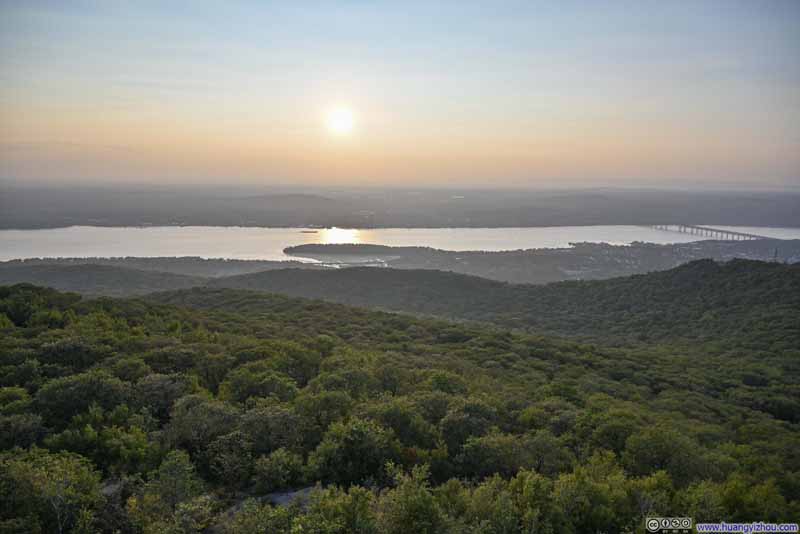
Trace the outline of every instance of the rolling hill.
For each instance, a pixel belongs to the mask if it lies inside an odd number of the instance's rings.
[[[505,326],[568,336],[609,340],[647,342],[680,339],[693,342],[743,343],[747,346],[761,346],[765,343],[787,348],[800,346],[800,266],[742,260],[719,263],[701,259],[667,271],[599,281],[562,282],[544,285],[515,285],[441,271],[352,268],[329,271],[280,270],[212,280],[207,286],[255,290],[391,310],[444,316],[452,318],[492,322]]]
[[[321,269],[320,265],[313,263],[305,263],[298,261],[245,260],[218,258],[205,258],[189,256],[173,257],[127,257],[99,257],[71,258],[67,257],[19,259],[0,262],[0,270],[16,268],[18,273],[24,273],[21,267],[43,266],[57,267],[61,266],[96,265],[110,266],[141,271],[151,271],[208,278],[246,274],[276,269],[298,268]],[[80,271],[76,269],[72,271],[65,271],[65,275]],[[52,273],[58,272],[53,268]]]
[[[0,285],[4,284],[29,283],[61,290],[77,292],[92,296],[130,296],[141,295],[157,291],[186,288],[201,285],[205,282],[205,278],[200,277],[153,271],[146,271],[106,265],[81,264],[77,265],[48,265],[4,264],[0,269]]]
[[[432,269],[453,272],[513,283],[541,284],[569,280],[592,280],[613,278],[670,269],[694,260],[709,259],[724,261],[743,259],[795,263],[800,262],[800,240],[758,239],[743,241],[717,241],[711,240],[686,243],[660,244],[636,242],[629,245],[615,245],[604,243],[573,243],[571,247],[499,251],[463,251],[443,250],[425,247],[400,247],[364,244],[306,244],[284,248],[284,252],[290,255],[316,259],[324,263],[361,266],[372,264],[399,269]]]
[[[92,296],[132,296],[197,287],[240,289],[324,300],[357,306],[471,321],[491,322],[505,327],[608,343],[636,344],[656,342],[717,343],[721,347],[782,350],[800,346],[800,264],[789,265],[743,260],[720,263],[702,259],[665,271],[605,280],[559,282],[545,285],[511,284],[443,271],[358,267],[339,269],[284,269],[213,278],[125,268],[111,265],[44,265],[10,262],[0,266],[0,283],[31,283]],[[224,267],[199,265],[199,269]]]

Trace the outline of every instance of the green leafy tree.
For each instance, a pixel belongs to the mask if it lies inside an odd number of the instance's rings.
[[[287,488],[299,483],[303,477],[303,457],[284,448],[279,448],[267,456],[262,456],[255,461],[253,476],[257,490],[262,493],[268,493]]]
[[[460,376],[451,372],[438,370],[431,373],[425,383],[426,386],[432,390],[441,392],[452,395],[463,395],[467,393],[467,385],[465,380]]]
[[[291,342],[285,342],[280,345],[279,354],[273,360],[276,369],[282,373],[289,376],[298,386],[303,387],[319,373],[322,355],[319,351],[312,348],[305,347],[297,343]],[[322,344],[324,349],[325,344],[324,341]]]
[[[305,513],[294,519],[293,532],[328,534],[376,534],[380,532],[375,511],[376,497],[374,493],[360,486],[353,486],[346,490],[342,488],[334,487],[323,489],[318,487],[313,490],[307,503]]]
[[[225,380],[219,386],[221,399],[243,402],[252,397],[273,397],[281,401],[287,401],[293,399],[297,393],[297,387],[293,380],[287,376],[272,370],[262,362],[256,362],[241,367],[231,372]]]
[[[110,370],[113,375],[125,381],[131,382],[135,382],[151,374],[153,372],[143,359],[139,357],[125,357],[115,360],[110,366]]]
[[[293,520],[298,514],[298,510],[293,507],[274,507],[268,504],[261,504],[252,498],[244,502],[241,508],[224,527],[225,534],[248,534],[259,533],[282,534],[293,534],[292,529]]]
[[[378,522],[380,531],[389,534],[404,534],[408,532],[413,532],[421,534],[438,534],[444,530],[446,523],[446,518],[429,485],[427,466],[415,466],[409,474],[405,474],[392,467],[394,477],[395,487],[383,494],[379,503]]]
[[[32,400],[30,395],[26,389],[22,387],[2,387],[0,390],[0,414],[6,415],[26,413],[31,408]]]
[[[700,481],[692,484],[676,494],[676,508],[683,510],[686,515],[692,517],[695,523],[704,522],[715,522],[728,516],[725,506],[722,485],[709,481]]]
[[[253,467],[253,445],[247,435],[240,431],[233,432],[217,437],[208,447],[205,453],[211,472],[215,479],[220,481],[229,487],[240,488],[248,485]]]
[[[306,423],[302,417],[289,405],[266,402],[257,405],[243,414],[239,422],[239,428],[248,438],[252,444],[252,449],[255,455],[268,454],[276,449],[283,448],[294,450],[299,450],[303,440]]]
[[[176,514],[182,505],[186,505],[203,494],[204,485],[197,475],[195,469],[188,456],[184,451],[174,450],[167,454],[159,467],[152,475],[140,492],[129,499],[127,505],[128,513],[140,527],[147,533],[169,531],[176,522]],[[188,514],[188,510],[184,506],[183,513]]]
[[[622,457],[623,463],[630,472],[635,475],[647,475],[664,469],[678,485],[684,485],[691,481],[698,473],[702,472],[701,457],[697,455],[698,445],[693,440],[673,429],[661,426],[646,428],[632,435],[627,439],[624,453]]]
[[[46,424],[56,428],[63,428],[73,415],[88,410],[91,405],[95,404],[104,409],[108,410],[126,402],[130,397],[131,391],[129,385],[119,379],[101,371],[91,371],[84,373],[54,379],[46,383],[37,393],[35,400],[36,405]]]
[[[145,470],[155,463],[160,451],[156,445],[149,442],[146,434],[141,428],[135,427],[126,428],[114,426],[95,428],[89,423],[81,427],[68,429],[58,434],[50,436],[45,440],[46,447],[52,450],[65,450],[78,453],[93,460],[94,464],[100,467],[106,472],[112,474],[130,473]]]
[[[733,521],[748,521],[751,517],[761,516],[763,520],[773,522],[788,521],[787,504],[784,498],[780,493],[774,480],[769,480],[759,483],[755,483],[740,474],[736,474],[730,477],[722,486],[722,500],[727,512],[726,517]]]
[[[557,515],[554,523],[558,532],[572,533],[597,532],[621,532],[635,521],[628,505],[628,496],[626,490],[626,478],[611,452],[595,454],[585,465],[578,466],[572,473],[559,476],[555,483],[553,491],[553,502]]]
[[[215,504],[211,496],[207,495],[202,495],[180,503],[176,508],[171,530],[178,534],[193,534],[206,531],[211,525],[214,519],[215,508]]]
[[[167,431],[167,437],[172,445],[184,447],[191,452],[199,451],[205,448],[217,437],[228,433],[234,430],[237,424],[240,413],[236,407],[224,402],[209,399],[201,395],[189,395],[180,399],[176,402],[171,414],[171,418]]]
[[[519,531],[527,534],[551,534],[555,532],[552,522],[554,517],[553,486],[552,480],[534,471],[522,469],[509,482],[508,488],[511,493],[513,502],[519,518]]]
[[[37,448],[26,451],[14,451],[0,456],[0,492],[3,496],[0,515],[3,520],[11,520],[29,526],[31,531],[55,532],[59,534],[70,532],[77,526],[91,524],[95,513],[102,502],[99,485],[100,478],[87,459],[71,453],[51,453]]]
[[[450,410],[440,423],[441,434],[451,454],[457,454],[463,445],[471,437],[477,437],[487,434],[496,420],[496,411],[484,402],[477,400],[468,400]]]
[[[225,354],[205,354],[195,362],[194,370],[200,380],[200,384],[207,389],[216,394],[219,390],[219,386],[226,376],[234,366],[236,362],[235,357]]]
[[[401,443],[407,446],[415,446],[423,448],[435,448],[438,437],[437,429],[420,415],[410,401],[406,399],[391,398],[382,402],[374,404],[364,410],[366,416],[375,420],[385,427],[392,429]]]
[[[345,419],[350,413],[354,404],[353,400],[348,393],[341,391],[323,391],[312,393],[306,389],[294,400],[293,404],[297,412],[305,421],[310,422],[306,429],[306,442],[312,446],[316,446],[322,438],[323,433],[332,423]]]
[[[520,527],[520,513],[516,506],[513,496],[508,487],[508,482],[499,475],[494,475],[477,486],[472,493],[468,509],[464,514],[470,525],[474,525],[477,530],[491,534],[518,532]]]
[[[178,399],[198,392],[199,388],[195,378],[181,374],[155,374],[147,375],[139,380],[134,387],[134,403],[138,407],[147,409],[154,416],[161,421],[167,420],[174,405]]]
[[[9,330],[15,327],[15,325],[9,317],[4,313],[0,313],[0,331],[5,330]]]
[[[469,438],[457,459],[462,468],[463,475],[485,477],[496,473],[510,478],[522,468],[531,468],[540,473],[550,476],[569,470],[575,460],[573,455],[546,429],[535,433],[519,436],[494,432],[484,436]]]
[[[92,365],[102,361],[109,357],[111,353],[108,347],[94,343],[90,343],[80,338],[74,338],[70,338],[64,339],[44,344],[39,351],[37,357],[42,363],[59,365],[77,371],[83,370]]]
[[[425,420],[437,426],[442,419],[446,416],[453,404],[455,396],[439,391],[423,392],[416,392],[411,399],[415,408]]]
[[[665,471],[659,471],[649,476],[628,481],[628,491],[632,501],[635,525],[643,525],[646,518],[651,517],[669,517],[684,513],[674,508],[675,491],[671,479]]]
[[[0,415],[0,449],[4,450],[16,447],[28,447],[38,443],[46,436],[48,431],[43,424],[42,419],[39,415],[30,413],[24,413],[22,414]]]
[[[322,479],[345,486],[371,480],[376,481],[384,479],[384,466],[387,461],[396,460],[399,456],[399,448],[392,432],[371,421],[357,418],[353,418],[345,422],[334,423],[326,433],[322,441],[309,458],[309,467]]]

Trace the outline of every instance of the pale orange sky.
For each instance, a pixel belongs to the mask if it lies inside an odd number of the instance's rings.
[[[33,183],[240,183],[244,184],[530,186],[575,185],[799,185],[800,177],[800,11],[796,3],[708,2],[686,3],[568,3],[559,11],[545,4],[509,3],[504,10],[481,4],[408,4],[316,3],[301,7],[244,2],[176,4],[168,8],[154,4],[80,3],[66,7],[58,3],[3,2],[0,27],[2,82],[0,89],[0,178]],[[326,126],[326,116],[336,106],[352,110],[356,120],[351,135],[333,135]]]

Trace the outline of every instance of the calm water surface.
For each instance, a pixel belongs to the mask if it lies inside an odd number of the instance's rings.
[[[600,242],[623,244],[639,241],[664,244],[695,241],[695,236],[636,226],[592,226],[570,227],[506,228],[343,229],[339,228],[321,229],[312,233],[302,228],[199,227],[105,227],[75,226],[66,228],[34,230],[0,230],[0,260],[41,257],[194,256],[214,258],[279,260],[296,259],[283,254],[284,247],[308,243],[366,243],[396,246],[425,246],[448,250],[485,250],[489,251],[567,247],[574,242]],[[761,228],[725,227],[729,229],[773,237],[800,239],[800,228]]]

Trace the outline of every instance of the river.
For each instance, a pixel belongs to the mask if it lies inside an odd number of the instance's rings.
[[[64,228],[28,230],[0,230],[0,260],[51,257],[126,257],[194,256],[212,258],[279,260],[297,259],[284,254],[283,249],[288,246],[310,243],[365,243],[395,246],[424,246],[448,250],[482,250],[491,251],[542,248],[560,248],[576,242],[604,242],[614,244],[629,244],[636,241],[664,244],[697,241],[696,236],[637,226],[589,226],[510,228],[402,228],[356,229],[333,228],[316,230],[294,228],[174,226],[154,227],[108,227],[75,226]],[[724,227],[728,229],[785,239],[800,239],[800,228],[776,228]]]

